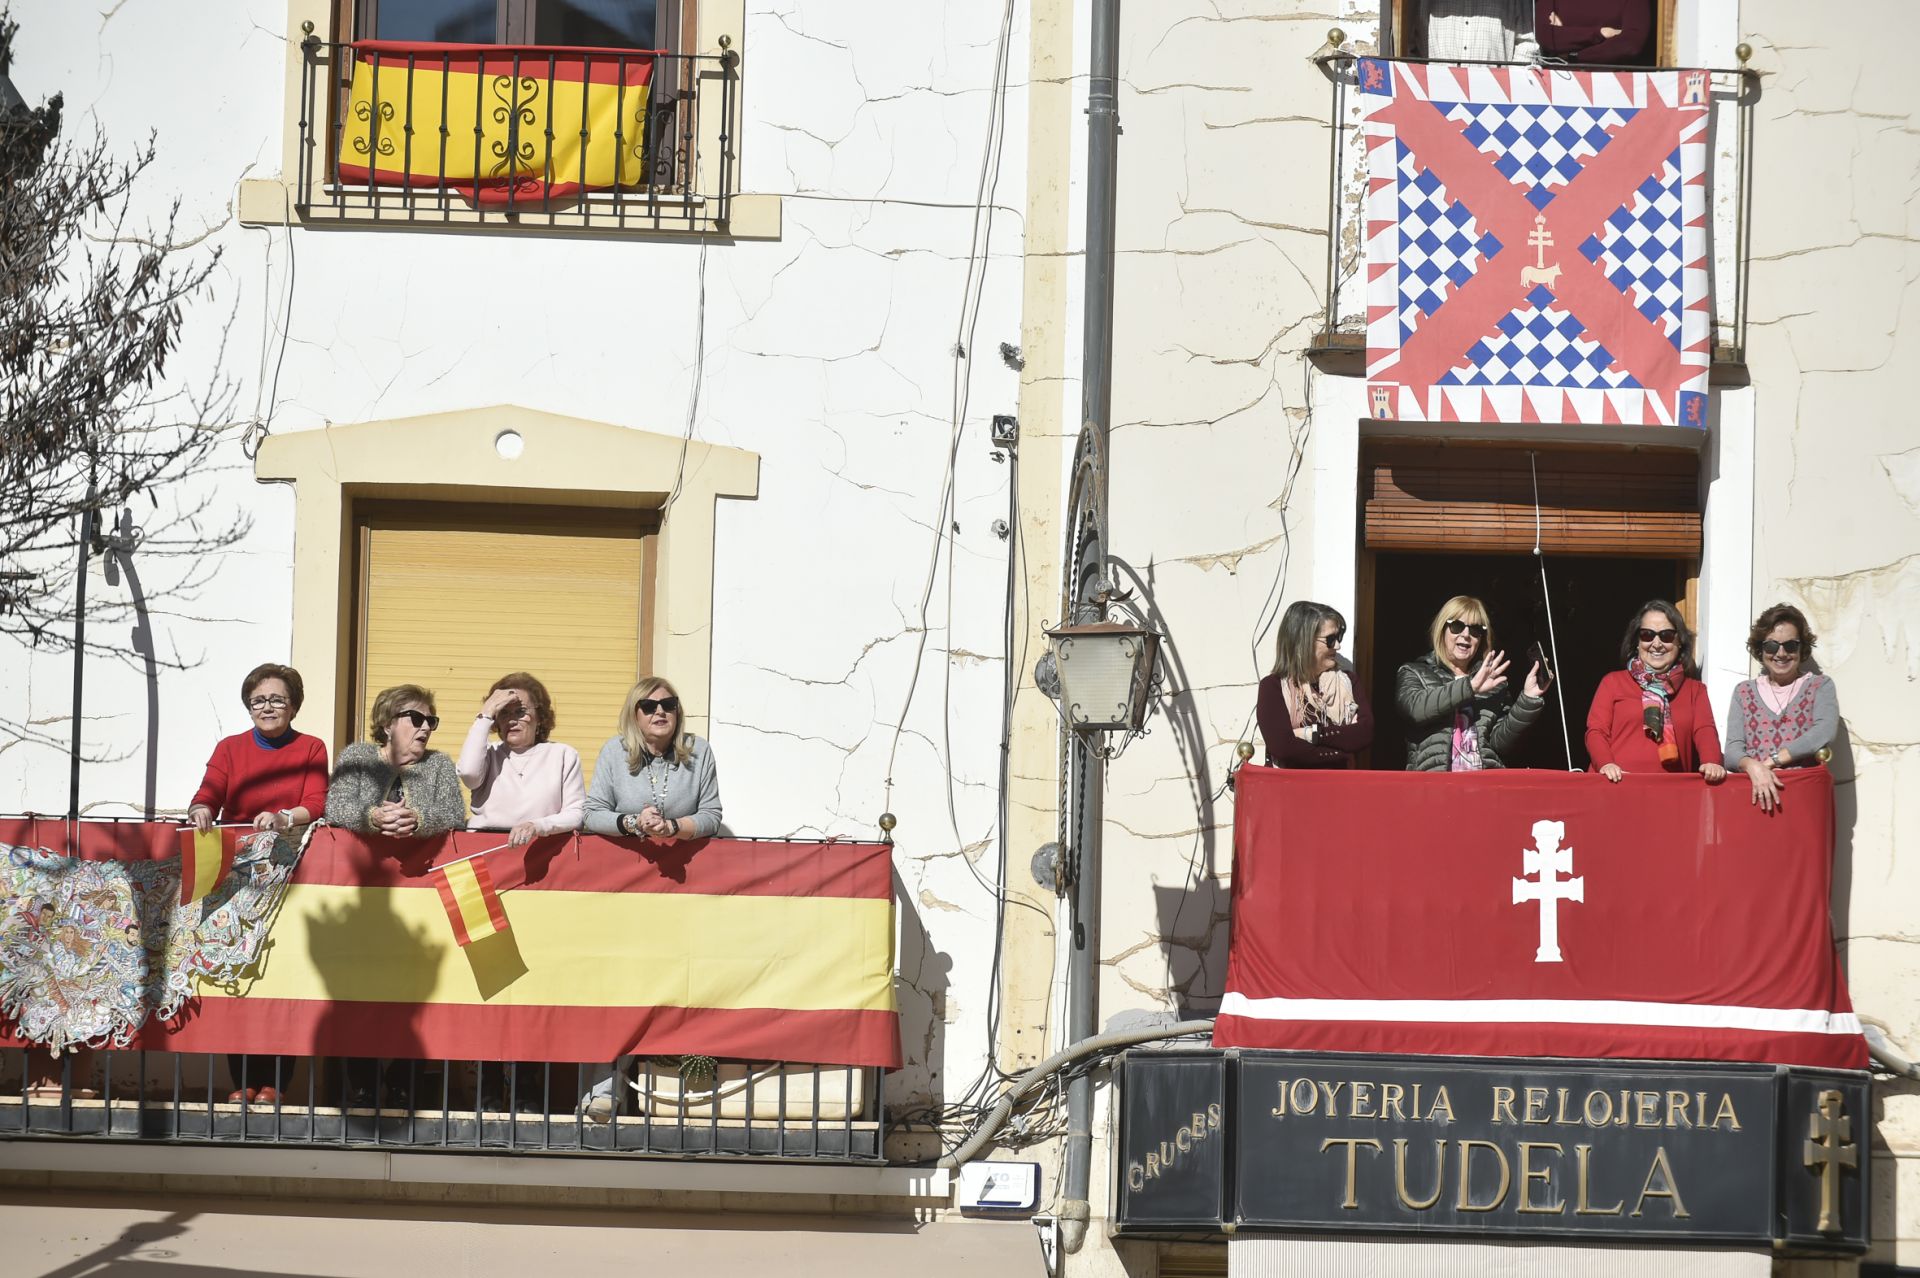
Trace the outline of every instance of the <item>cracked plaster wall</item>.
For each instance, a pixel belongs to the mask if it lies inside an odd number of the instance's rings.
[[[1227,927],[1232,797],[1221,792],[1236,741],[1253,738],[1254,685],[1270,666],[1274,606],[1330,587],[1315,574],[1316,447],[1329,427],[1315,416],[1329,380],[1309,368],[1305,351],[1320,324],[1326,265],[1329,85],[1309,60],[1336,24],[1360,47],[1371,47],[1379,10],[1352,3],[1197,2],[1127,7],[1122,29],[1121,159],[1114,399],[1113,544],[1146,589],[1173,643],[1176,668],[1165,712],[1110,770],[1101,1017],[1212,1013],[1221,992]]]
[[[1835,905],[1855,1006],[1911,1049],[1920,1041],[1920,868],[1911,854],[1920,840],[1920,560],[1920,457],[1911,430],[1910,387],[1920,368],[1920,245],[1920,104],[1908,61],[1917,19],[1911,6],[1886,0],[1856,6],[1843,30],[1816,8],[1775,0],[1746,0],[1741,23],[1764,78],[1758,109],[1749,359],[1756,405],[1755,609],[1783,598],[1803,606],[1820,638],[1816,656],[1836,681],[1845,728],[1833,767],[1840,785]],[[1920,1085],[1877,1084],[1879,1170],[1874,1225],[1879,1256],[1920,1265]]]
[[[694,436],[761,456],[759,499],[722,503],[717,528],[711,735],[724,774],[729,828],[741,834],[871,836],[884,808],[898,813],[902,1006],[909,1067],[887,1084],[894,1102],[962,1090],[983,1061],[994,864],[1006,544],[990,528],[1006,511],[1006,469],[988,459],[986,418],[1013,408],[1019,380],[997,357],[1000,342],[1019,343],[1025,164],[1025,7],[1015,8],[1002,164],[985,214],[978,323],[964,336],[983,356],[956,375],[955,340],[968,278],[978,176],[988,128],[1000,6],[919,4],[912,22],[873,0],[822,6],[773,1],[747,4],[743,190],[784,196],[784,233],[777,242],[714,244],[704,254],[706,348]],[[204,379],[221,318],[235,313],[227,370],[240,379],[242,411],[278,389],[269,410],[277,433],[508,402],[675,436],[687,429],[703,256],[688,240],[242,228],[230,219],[236,182],[278,169],[286,11],[283,0],[220,0],[196,6],[192,23],[156,0],[126,0],[105,17],[93,6],[24,0],[13,78],[29,99],[64,90],[70,130],[97,120],[123,148],[157,129],[160,156],[140,192],[150,212],[181,199],[181,223],[224,252],[213,301],[190,318],[192,342],[169,371]],[[155,619],[162,651],[178,650],[194,668],[161,677],[160,806],[183,808],[215,738],[245,725],[233,686],[246,668],[289,652],[292,494],[256,484],[236,443],[190,485],[255,513],[252,535],[222,557],[183,615]],[[123,814],[140,803],[145,697],[137,674],[108,660],[87,670],[88,805]],[[8,651],[0,714],[66,735],[69,658]],[[0,809],[64,810],[67,763],[54,747],[0,744]],[[938,514],[957,384],[970,394],[954,472],[955,509]],[[937,540],[942,557],[924,618],[920,601]],[[289,286],[293,291],[283,366],[275,370]],[[925,662],[903,722],[902,708],[921,646]],[[600,719],[608,707],[560,707]],[[127,626],[95,633],[124,644]]]

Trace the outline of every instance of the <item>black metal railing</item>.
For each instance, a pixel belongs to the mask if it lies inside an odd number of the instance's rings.
[[[1707,70],[1710,111],[1707,168],[1709,235],[1709,280],[1713,327],[1713,359],[1716,364],[1743,364],[1746,357],[1753,134],[1760,79],[1756,72],[1742,68]],[[1367,307],[1365,292],[1367,197],[1364,120],[1354,108],[1355,66],[1361,55],[1327,48],[1314,58],[1330,85],[1327,254],[1325,282],[1326,307],[1316,349],[1328,351],[1364,348]],[[1512,66],[1508,63],[1445,59],[1448,65]],[[1581,66],[1582,71],[1645,71],[1651,68]],[[1423,63],[1430,59],[1399,58],[1395,61]]]
[[[425,45],[403,51],[363,49],[310,36],[304,40],[295,207],[302,220],[501,225],[638,231],[725,229],[736,179],[735,142],[740,60],[735,48],[716,55],[503,47],[479,66],[472,54]],[[596,86],[613,100],[588,104]],[[449,86],[470,75],[469,94]]]
[[[880,1069],[721,1060],[692,1068],[667,1058],[631,1058],[609,1065],[433,1061],[270,1061],[263,1078],[229,1078],[230,1069],[250,1070],[243,1058],[158,1051],[101,1051],[54,1059],[15,1047],[0,1050],[0,1138],[73,1138],[131,1142],[644,1156],[730,1156],[841,1162],[882,1162],[886,1132]],[[264,1086],[271,1089],[259,1100],[228,1099]]]

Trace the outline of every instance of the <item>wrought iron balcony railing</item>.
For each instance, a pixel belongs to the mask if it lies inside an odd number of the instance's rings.
[[[1707,90],[1711,110],[1707,170],[1713,362],[1718,365],[1745,363],[1751,203],[1751,158],[1759,76],[1743,67],[1708,71]],[[1360,351],[1365,345],[1367,310],[1367,220],[1368,174],[1363,120],[1355,77],[1359,54],[1328,48],[1314,58],[1330,85],[1327,251],[1323,328],[1315,343],[1317,352]],[[1580,67],[1587,71],[1644,72],[1650,68]],[[1448,64],[1509,67],[1507,63],[1476,63],[1450,58]],[[1404,58],[1395,61],[1423,63],[1428,59]]]
[[[736,175],[734,147],[740,66],[736,49],[718,55],[547,47],[328,42],[309,35],[303,43],[295,207],[303,221],[653,231],[726,229]]]
[[[881,1070],[720,1060],[703,1073],[660,1059],[634,1058],[609,1066],[439,1061],[354,1062],[309,1060],[268,1065],[268,1078],[246,1077],[242,1087],[272,1087],[267,1099],[230,1102],[229,1059],[208,1053],[110,1051],[60,1058],[53,1083],[33,1085],[48,1060],[19,1048],[0,1049],[0,1139],[58,1137],[130,1142],[649,1156],[742,1156],[839,1162],[881,1162],[886,1136]],[[599,1088],[605,1103],[597,1110],[583,1103],[593,1083],[613,1077],[620,1085]]]

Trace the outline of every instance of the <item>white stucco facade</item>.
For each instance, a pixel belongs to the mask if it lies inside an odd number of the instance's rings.
[[[1029,676],[1059,607],[1063,493],[1079,421],[1088,0],[930,6],[746,4],[735,46],[743,53],[740,191],[755,198],[754,238],[310,227],[239,221],[241,182],[273,182],[282,169],[288,41],[301,0],[222,0],[187,22],[146,0],[98,11],[27,0],[12,78],[31,101],[63,89],[69,127],[134,138],[158,128],[159,158],[141,197],[224,254],[202,333],[234,314],[225,367],[274,436],[518,405],[537,452],[545,413],[757,458],[754,492],[713,502],[710,603],[679,613],[669,584],[658,607],[709,667],[705,727],[724,770],[728,828],[740,834],[870,836],[882,811],[898,815],[899,987],[907,1064],[887,1094],[899,1106],[956,1101],[992,1058],[1011,1071],[1059,1047],[1062,907],[1025,870],[1057,822],[1057,719]],[[1312,597],[1357,615],[1364,379],[1315,348],[1326,313],[1329,82],[1312,60],[1336,25],[1353,51],[1377,50],[1384,5],[1272,3],[1126,5],[1122,21],[1111,551],[1168,641],[1167,696],[1107,776],[1100,1022],[1211,1015],[1223,990],[1232,860],[1230,772],[1285,603]],[[1749,668],[1743,644],[1752,614],[1781,598],[1807,608],[1844,714],[1834,912],[1857,1007],[1899,1043],[1920,1048],[1915,873],[1897,852],[1920,835],[1911,796],[1920,780],[1920,462],[1899,407],[1913,373],[1915,91],[1897,38],[1859,43],[1814,7],[1763,0],[1681,0],[1672,39],[1678,61],[1731,67],[1744,40],[1758,76],[1746,364],[1715,377],[1712,433],[1702,449],[1701,664],[1718,713]],[[157,807],[183,809],[213,739],[240,727],[239,674],[295,652],[296,493],[259,477],[236,443],[183,489],[253,513],[253,528],[154,629],[187,668],[161,676]],[[0,809],[65,809],[70,657],[1,653],[0,715],[49,740],[0,748]],[[85,804],[102,815],[138,811],[147,773],[143,676],[130,664],[95,659],[87,667]],[[1920,1083],[1877,1080],[1875,1259],[1920,1264]],[[1066,1272],[1151,1278],[1157,1250],[1106,1238],[1104,1173],[1096,1170],[1090,1240]],[[1022,419],[1018,463],[991,458],[987,423],[1002,412]],[[1013,662],[1008,821],[1000,820],[1001,709]],[[1854,26],[1910,34],[1908,6],[1885,0]],[[169,371],[204,376],[215,353],[201,335]],[[1003,931],[998,1041],[988,1042],[996,927]],[[221,69],[209,88],[184,90],[181,65],[210,57]],[[1728,257],[1738,210],[1715,203],[1716,261]],[[1041,1160],[1047,1206],[1061,1149],[1053,1140],[1017,1156]],[[997,919],[995,888],[1030,905]],[[898,1152],[938,1152],[924,1134]]]

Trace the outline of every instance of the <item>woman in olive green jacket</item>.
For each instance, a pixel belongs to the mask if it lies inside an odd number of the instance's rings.
[[[1538,663],[1531,670],[1517,700],[1507,693],[1509,660],[1494,647],[1489,615],[1480,599],[1457,595],[1441,607],[1429,629],[1431,651],[1399,668],[1396,684],[1396,704],[1405,726],[1408,771],[1467,771],[1505,767],[1502,757],[1539,716],[1544,708],[1543,694],[1551,678]]]

